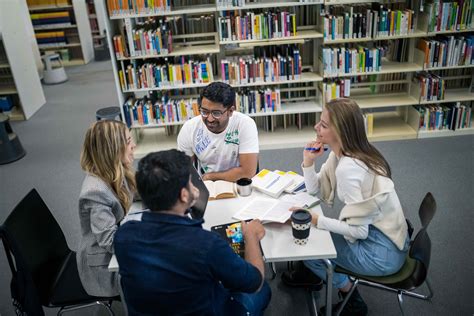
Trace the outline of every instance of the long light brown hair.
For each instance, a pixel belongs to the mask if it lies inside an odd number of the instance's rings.
[[[83,170],[99,178],[109,185],[116,195],[126,214],[132,203],[132,197],[136,190],[136,185],[133,167],[123,163],[122,161],[126,151],[127,145],[126,131],[127,127],[124,123],[117,121],[107,120],[103,120],[94,123],[90,126],[86,133],[80,159],[81,166]]]
[[[344,98],[338,98],[327,103],[326,108],[329,114],[330,122],[334,129],[341,145],[342,155],[358,159],[365,163],[370,170],[377,174],[391,178],[391,170],[389,164],[378,150],[368,141],[366,133],[363,115],[361,110],[355,101]]]

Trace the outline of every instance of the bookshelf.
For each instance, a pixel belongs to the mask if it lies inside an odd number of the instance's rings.
[[[74,66],[88,63],[94,55],[91,30],[86,4],[84,0],[27,0],[28,7],[39,49],[41,54],[60,53],[64,66]]]
[[[226,81],[239,91],[261,89],[282,92],[282,101],[278,111],[246,113],[257,121],[261,148],[266,149],[300,147],[301,143],[314,137],[313,125],[328,100],[333,97],[333,84],[338,92],[346,93],[339,85],[342,81],[349,89],[349,97],[355,100],[367,115],[371,116],[370,140],[377,141],[422,138],[429,132],[420,131],[415,120],[412,106],[450,106],[457,101],[472,107],[474,96],[469,79],[474,67],[474,63],[470,63],[431,67],[424,64],[424,52],[418,48],[421,40],[437,40],[441,36],[471,36],[474,31],[472,17],[457,26],[450,25],[451,30],[430,31],[432,19],[426,9],[420,13],[418,1],[414,1],[413,8],[403,4],[407,1],[348,1],[344,0],[328,1],[265,1],[247,2],[243,0],[196,0],[190,7],[177,0],[170,7],[141,10],[137,8],[119,8],[116,0],[108,0],[112,5],[107,18],[107,33],[113,61],[116,85],[121,105],[131,97],[135,97],[134,102],[168,94],[176,98],[197,97],[201,88],[213,81]],[[283,51],[288,46],[301,52],[302,70],[299,76],[288,80],[260,80],[232,81],[220,70],[224,60],[226,67],[236,61],[258,58],[260,52]],[[149,19],[162,20],[169,19],[177,24],[208,15],[212,17],[214,25],[205,30],[183,34],[173,35],[173,49],[155,54],[131,54],[134,39],[129,34],[138,30]],[[330,38],[325,27],[324,14],[338,14],[339,10],[349,12],[350,8],[372,3],[378,6],[370,7],[372,16],[380,5],[395,12],[391,19],[399,16],[412,24],[397,27],[396,21],[385,30],[378,24],[367,27],[367,36],[341,37]],[[178,57],[198,60],[212,65],[213,76],[207,81],[194,81],[162,82],[144,86],[124,85],[121,78],[128,71],[127,67],[132,64],[135,75],[140,74],[139,67],[156,62],[160,68],[165,58],[173,68],[178,65]],[[131,124],[138,143],[136,156],[141,157],[149,151],[176,147],[176,135],[184,121],[174,120],[162,122],[135,122]],[[336,48],[354,49],[351,53],[358,55],[360,47],[367,48],[367,55],[377,50],[381,57],[373,67],[349,71],[326,72],[323,48]],[[246,34],[244,17],[271,13],[276,10],[296,16],[296,33],[274,36]],[[417,76],[424,72],[435,73],[448,82],[443,99],[438,101],[423,101]],[[474,129],[467,127],[462,130],[433,132],[429,137],[472,134]],[[129,50],[128,54],[117,54],[115,36],[120,36],[122,49]],[[244,24],[237,29],[237,19]],[[445,77],[445,72],[454,72]]]
[[[46,102],[44,95],[35,61],[33,50],[28,40],[27,24],[29,21],[21,19],[23,10],[22,4],[16,2],[7,4],[0,1],[0,97],[1,111],[8,115],[11,120],[22,120],[29,119]]]

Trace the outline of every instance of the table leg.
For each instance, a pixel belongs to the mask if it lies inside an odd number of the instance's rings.
[[[271,263],[267,263],[269,264],[272,275],[271,276],[271,280],[274,280],[277,274],[276,272],[276,268],[274,262],[269,262]]]
[[[326,269],[327,276],[326,281],[326,316],[331,316],[332,314],[332,288],[333,270],[333,266],[330,260],[326,259],[324,259],[327,268]]]
[[[122,288],[121,283],[121,278],[120,274],[118,274],[119,292],[121,300],[122,305],[124,312],[125,315],[128,316],[128,309],[126,304],[125,299]]]

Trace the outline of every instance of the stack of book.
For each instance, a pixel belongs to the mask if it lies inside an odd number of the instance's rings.
[[[199,108],[197,100],[193,98],[187,99],[171,99],[163,97],[159,100],[153,100],[145,97],[141,99],[135,99],[131,97],[124,103],[123,108],[126,122],[129,128],[134,125],[164,124],[162,125],[173,123],[183,123],[187,120],[195,116],[199,115]]]
[[[451,104],[436,105],[430,106],[412,106],[420,113],[419,130],[441,130],[448,129],[453,130],[471,127],[472,116],[472,104],[462,104],[459,102]]]
[[[48,25],[52,25],[57,26],[59,25],[64,26],[71,25],[71,19],[69,13],[69,11],[56,11],[58,12],[44,13],[38,13],[32,14],[30,15],[32,22],[33,26],[38,27]]]
[[[471,65],[474,64],[474,53],[473,55],[474,37],[472,34],[467,36],[438,36],[434,39],[421,39],[418,44],[418,47],[424,55],[424,68],[434,67],[457,66]]]
[[[55,31],[53,32],[45,32],[35,33],[35,36],[37,40],[37,42],[41,47],[52,46],[62,45],[66,44],[66,40],[65,33],[64,31]]]
[[[331,76],[346,74],[352,74],[382,71],[382,58],[387,50],[387,46],[379,46],[371,48],[359,46],[353,48],[345,47],[340,47],[322,48],[322,53],[321,55],[324,75]]]
[[[302,72],[302,59],[299,50],[296,49],[289,53],[292,55],[284,56],[278,54],[277,56],[266,58],[243,57],[232,59],[225,59],[221,60],[221,75],[222,81],[232,84],[240,84],[260,82],[275,82],[289,80],[299,80]]]
[[[463,30],[474,27],[473,23],[472,0],[445,1],[441,0],[431,0],[424,4],[424,10],[428,17],[428,32],[450,31]]]
[[[219,18],[218,27],[221,41],[250,40],[257,40],[289,37],[297,35],[296,18],[296,14],[284,11],[282,12],[278,12],[266,11],[268,12],[260,13],[248,12],[244,15],[235,15],[231,12],[227,12],[228,15]]]
[[[210,59],[203,61],[197,61],[190,59],[186,61],[184,57],[181,57],[178,64],[171,64],[166,57],[163,63],[144,63],[139,66],[134,61],[125,68],[119,69],[119,79],[123,90],[155,88],[172,87],[174,86],[178,88],[182,85],[187,84],[203,84],[213,82],[213,74],[212,65]]]
[[[275,112],[281,110],[281,96],[279,88],[274,90],[268,88],[264,90],[242,90],[237,92],[236,97],[236,110],[243,113],[248,114],[266,112]]]
[[[446,86],[446,81],[439,76],[435,74],[428,72],[421,72],[415,76],[414,80],[419,82],[420,86],[420,97],[421,101],[436,101],[444,99]]]

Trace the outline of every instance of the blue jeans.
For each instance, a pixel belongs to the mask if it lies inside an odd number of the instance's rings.
[[[337,252],[337,259],[329,259],[333,264],[359,274],[373,276],[383,276],[392,274],[398,272],[402,266],[405,260],[409,245],[409,238],[407,237],[404,248],[401,252],[396,245],[379,230],[372,225],[369,225],[369,230],[368,237],[364,240],[358,240],[353,243],[348,242],[342,235],[330,232]],[[326,280],[326,266],[323,260],[310,260],[303,262],[307,267],[321,279]],[[350,281],[347,275],[339,273],[333,273],[333,285],[339,289],[344,288]]]
[[[262,287],[258,292],[248,294],[250,293],[244,293],[240,292],[236,293],[232,293],[233,299],[241,304],[246,310],[248,315],[252,316],[256,315],[263,315],[264,310],[265,310],[269,303],[271,298],[271,290],[267,282],[265,280]]]

